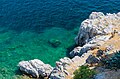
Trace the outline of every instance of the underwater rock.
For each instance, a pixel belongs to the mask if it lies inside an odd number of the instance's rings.
[[[54,68],[49,65],[50,64],[45,64],[41,61],[37,59],[33,59],[35,60],[25,61],[23,61],[19,62],[18,67],[19,65],[20,70],[26,73],[27,74],[31,75],[36,78],[39,78],[40,76],[44,77],[48,77],[53,69]]]
[[[62,42],[56,39],[51,39],[47,42],[53,46],[51,47],[58,47],[61,43]]]

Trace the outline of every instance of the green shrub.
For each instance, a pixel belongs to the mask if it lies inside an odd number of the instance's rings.
[[[115,53],[116,54],[111,57],[111,58],[104,60],[104,66],[105,64],[106,68],[113,69],[120,69],[120,51],[119,51]]]
[[[90,67],[87,66],[80,66],[82,67],[78,67],[80,68],[74,72],[74,76],[75,74],[74,79],[92,79],[95,74],[95,71],[88,68]]]

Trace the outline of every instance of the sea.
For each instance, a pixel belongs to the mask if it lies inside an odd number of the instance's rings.
[[[44,63],[49,64],[54,67],[55,66],[55,62],[59,60],[59,59],[70,55],[68,55],[71,50],[76,46],[74,39],[77,34],[79,30],[80,25],[82,21],[88,18],[91,12],[103,12],[104,14],[109,13],[116,13],[120,11],[120,0],[0,0],[0,79],[20,79],[21,73],[18,67],[18,63],[23,60],[26,61],[34,59],[39,59],[44,62]]]

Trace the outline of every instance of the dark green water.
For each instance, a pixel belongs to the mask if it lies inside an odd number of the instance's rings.
[[[100,11],[106,13],[114,13],[119,12],[120,8],[120,1],[118,0],[0,0],[0,79],[14,79],[13,76],[18,75],[17,72],[17,64],[22,60],[29,60],[37,58],[38,59],[42,60],[43,62],[51,64],[53,66],[55,65],[55,61],[56,61],[65,56],[68,48],[74,45],[74,38],[77,34],[80,23],[85,19],[88,18],[89,14],[94,11]],[[53,42],[57,41],[56,40],[59,42],[56,47]]]

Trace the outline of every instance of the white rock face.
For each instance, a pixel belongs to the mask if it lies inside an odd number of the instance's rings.
[[[70,67],[71,62],[72,64],[73,62],[70,58],[66,57],[62,58],[58,61],[56,62],[56,66],[53,70],[50,76],[50,79],[65,79],[65,75],[69,75],[69,72],[66,70],[69,65]]]
[[[21,71],[26,72],[24,73],[30,74],[34,77],[37,77],[38,79],[39,75],[36,69],[34,68],[33,67],[28,61],[22,61],[18,63],[20,64],[18,65]]]
[[[119,18],[120,14],[120,13],[114,14],[110,14],[104,15],[103,13],[99,12],[92,12],[89,17],[89,19],[84,20],[81,24],[79,32],[75,39],[76,43],[77,44],[81,46],[82,46],[89,42],[91,39],[92,38],[98,35],[106,35],[111,33],[114,32],[114,28],[119,25],[120,17]]]
[[[36,78],[39,78],[39,75],[43,77],[48,77],[52,71],[53,70],[53,66],[52,68],[49,64],[45,64],[41,61],[37,59],[33,59],[35,60],[25,61],[23,61],[19,62],[18,67],[19,65],[20,70],[30,75],[31,75]]]
[[[75,56],[75,57],[71,59],[67,57],[62,58],[58,61],[56,62],[56,66],[53,70],[51,74],[49,79],[69,79],[68,76],[72,77],[74,71],[80,66],[85,64],[86,62],[86,60],[90,54],[89,53],[85,53],[87,54],[83,54],[80,58],[79,56]]]
[[[89,19],[95,19],[103,17],[101,16],[106,16],[101,12],[92,12],[89,17]]]
[[[80,29],[78,34],[75,38],[76,45],[77,43],[79,46],[73,49],[75,50],[71,51],[69,55],[71,56],[69,57],[73,57],[77,55],[81,56],[82,54],[87,52],[87,51],[92,49],[90,48],[96,48],[102,45],[112,37],[115,32],[118,32],[119,35],[119,31],[116,30],[119,29],[120,25],[120,13],[115,14],[111,14],[109,13],[105,15],[101,12],[92,12],[89,17],[89,19],[84,20],[81,24]]]
[[[98,48],[96,47],[100,46],[105,43],[105,41],[109,40],[111,36],[106,36],[108,35],[104,36],[103,35],[101,36],[96,36],[90,39],[90,41],[81,47],[79,46],[74,48],[69,54],[70,57],[79,56],[80,56],[84,53],[85,53],[93,48]]]

